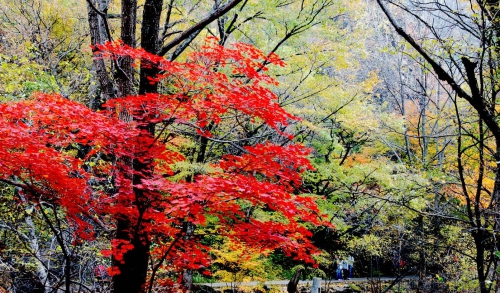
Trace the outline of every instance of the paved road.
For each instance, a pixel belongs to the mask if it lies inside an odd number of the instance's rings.
[[[248,282],[237,282],[229,283],[231,282],[209,283],[197,283],[197,285],[202,285],[217,288],[224,287],[247,286],[255,286],[259,285],[263,283],[267,285],[287,285],[290,280],[279,280],[277,281],[272,281],[260,282],[256,281]],[[369,278],[353,278],[350,280],[322,280],[322,283],[332,283],[359,282],[367,282]],[[380,280],[385,281],[391,281],[395,279],[391,277],[381,277]],[[312,284],[312,280],[307,280],[305,281],[299,281],[299,284]],[[403,279],[418,279],[418,277],[407,277]]]

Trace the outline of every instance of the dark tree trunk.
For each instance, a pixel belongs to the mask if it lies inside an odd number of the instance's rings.
[[[119,293],[126,292],[134,293],[137,292],[145,292],[143,287],[146,281],[150,244],[147,236],[140,233],[135,233],[134,237],[130,237],[131,230],[136,229],[128,219],[118,220],[117,227],[117,232],[116,239],[130,241],[133,246],[133,248],[124,255],[123,262],[121,262],[114,260],[114,265],[118,267],[120,274],[113,276],[113,292]]]
[[[489,291],[486,286],[485,264],[484,263],[485,251],[484,242],[486,239],[483,231],[478,231],[472,234],[475,242],[476,250],[476,267],[478,275],[478,279],[480,287],[480,292],[483,293],[488,293]]]
[[[183,270],[182,279],[182,285],[187,292],[192,292],[193,286],[193,277],[192,270],[188,269]],[[183,229],[184,235],[184,239],[186,242],[188,241],[193,237],[194,233],[195,225],[188,221],[187,220],[184,224]]]
[[[108,40],[102,37],[107,35],[105,31],[103,31],[103,24],[106,20],[104,19],[105,13],[96,9],[101,9],[101,5],[96,5],[92,1],[88,6],[88,13],[89,29],[94,55],[93,63],[100,86],[101,93],[99,98],[93,101],[91,107],[93,109],[99,109],[103,103],[112,98],[116,97],[113,83],[106,69],[105,63],[95,46],[103,43]],[[99,12],[103,13],[99,16]]]
[[[299,282],[301,274],[304,269],[300,267],[298,267],[295,272],[293,276],[289,282],[287,286],[287,292],[290,293],[296,293],[297,291],[298,282]]]
[[[140,232],[141,222],[140,218],[133,222],[125,217],[118,219],[115,239],[129,242],[134,247],[125,254],[122,261],[113,258],[113,265],[119,269],[120,273],[113,277],[113,291],[118,293],[127,292],[133,293],[140,292],[144,292],[144,286],[147,274],[147,267],[149,259],[149,241],[148,236]],[[125,45],[132,47],[136,47],[136,22],[137,0],[122,0],[121,5],[121,39]],[[118,60],[118,67],[116,73],[119,95],[124,97],[135,94],[134,83],[134,76],[133,59],[129,57],[123,57]],[[140,190],[134,190],[136,199],[135,203],[140,215],[144,212],[144,208],[141,204],[144,196]],[[137,164],[137,162],[131,161],[135,170],[145,168],[144,164]],[[141,179],[134,177],[134,183]]]
[[[500,226],[500,215],[499,211],[500,191],[500,142],[496,142],[496,151],[495,162],[496,160],[495,180],[494,187],[492,195],[492,205],[494,208],[495,213],[494,214],[494,231],[497,231]],[[494,292],[500,293],[500,273],[498,273],[498,268],[500,268],[500,260],[496,257],[495,262],[494,271],[496,272],[494,280],[496,280],[495,285]],[[493,239],[494,243],[494,247],[496,247],[496,251],[500,251],[500,242],[495,236]]]
[[[136,24],[137,2],[136,0],[122,0],[121,15],[121,39],[125,45],[135,48],[136,46]],[[135,93],[134,84],[134,74],[133,59],[130,57],[123,57],[118,59],[118,66],[116,75],[118,83],[118,87],[119,95],[123,97],[131,95]]]
[[[125,216],[117,221],[117,233],[115,237],[116,240],[129,242],[133,248],[125,254],[122,261],[113,258],[113,265],[118,267],[120,274],[113,277],[113,290],[118,293],[125,292],[133,293],[146,291],[145,287],[147,275],[149,258],[150,258],[150,239],[148,233],[144,231],[143,226],[145,222],[143,216],[150,204],[149,199],[144,193],[144,191],[138,188],[134,188],[135,201],[132,203],[138,212],[137,218],[130,219]],[[140,184],[143,179],[151,176],[152,170],[152,161],[140,161],[135,158],[132,162],[135,175],[129,175],[134,185]]]
[[[160,18],[163,4],[163,0],[146,0],[144,5],[143,20],[141,31],[141,47],[149,53],[157,54],[160,46],[159,41]],[[149,77],[155,77],[158,73],[157,67],[145,60],[141,60],[140,80],[139,91],[140,94],[149,93],[157,93],[157,83],[149,81]]]

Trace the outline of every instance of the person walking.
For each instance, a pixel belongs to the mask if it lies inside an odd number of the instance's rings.
[[[350,254],[347,259],[348,267],[348,274],[347,279],[350,280],[352,278],[353,274],[353,269],[354,259]]]
[[[342,273],[344,277],[344,279],[348,279],[348,261],[345,259],[341,261],[342,269]]]
[[[342,261],[337,257],[339,256],[335,256],[336,270],[336,279],[339,280],[343,280],[342,273]]]
[[[330,266],[330,269],[328,271],[328,278],[332,280],[335,280],[337,276],[337,262],[335,258],[335,256]]]

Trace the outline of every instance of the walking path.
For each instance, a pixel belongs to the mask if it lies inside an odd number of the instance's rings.
[[[269,281],[261,282],[257,281],[247,282],[229,282],[207,283],[197,283],[196,285],[208,286],[214,288],[227,287],[250,286],[255,286],[263,284],[268,285],[287,285],[290,280],[279,280],[275,281]],[[329,283],[342,283],[351,282],[356,283],[365,282],[369,281],[369,278],[353,278],[349,280],[322,280],[322,284]],[[392,281],[396,278],[390,277],[382,277],[374,279],[387,282],[388,281]],[[301,279],[298,284],[312,284],[313,280],[308,280],[302,281]],[[402,280],[415,279],[419,278],[415,276],[409,276],[411,277],[406,277]]]

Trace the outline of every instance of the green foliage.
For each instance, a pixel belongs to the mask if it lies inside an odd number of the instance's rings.
[[[35,92],[41,92],[52,93],[56,91],[58,87],[53,76],[49,73],[45,72],[43,66],[35,62],[31,61],[27,57],[20,58],[16,56],[10,57],[4,55],[0,55],[0,78],[4,82],[0,86],[0,90],[4,100],[12,100],[26,98],[30,96]]]
[[[85,4],[60,0],[56,1],[37,0],[7,1],[2,0],[0,12],[0,28],[2,35],[0,62],[0,77],[3,82],[0,86],[0,94],[4,99],[11,100],[29,97],[33,92],[53,93],[58,92],[66,96],[85,101],[95,85],[90,68],[90,58],[86,51],[87,42]]]

